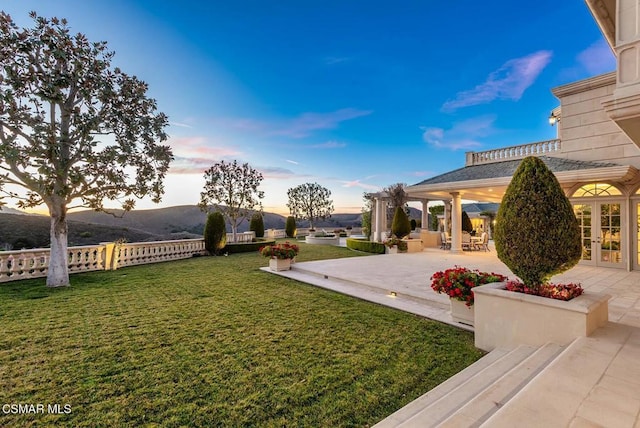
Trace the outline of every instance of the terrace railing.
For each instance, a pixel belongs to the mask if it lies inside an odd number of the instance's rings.
[[[73,247],[68,247],[68,260],[70,273],[104,270],[114,270],[120,267],[151,263],[188,258],[196,254],[204,254],[204,239],[191,239],[189,240],[163,241],[118,244],[113,242],[96,245]],[[50,249],[30,249],[32,250],[9,251],[0,252],[0,283],[5,282],[26,279],[43,277],[47,275],[50,257]]]
[[[509,160],[521,159],[528,156],[541,156],[556,152],[560,152],[561,148],[561,140],[556,139],[532,143],[489,150],[481,152],[466,152],[466,166],[470,166],[504,161]]]

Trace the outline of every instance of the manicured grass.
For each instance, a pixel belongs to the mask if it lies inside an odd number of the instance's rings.
[[[370,426],[478,359],[483,354],[473,346],[473,335],[462,330],[259,271],[268,261],[254,253],[215,257],[205,257],[123,269],[116,271],[73,275],[71,288],[49,290],[41,279],[0,285],[0,404],[70,404],[71,414],[0,414],[0,426],[314,426]],[[298,261],[360,255],[348,249],[302,244]]]

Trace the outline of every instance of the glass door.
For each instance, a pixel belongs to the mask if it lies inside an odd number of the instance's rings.
[[[582,255],[582,263],[598,266],[623,267],[622,210],[622,204],[618,202],[592,202],[581,204],[573,204],[574,210],[580,227],[583,248]]]

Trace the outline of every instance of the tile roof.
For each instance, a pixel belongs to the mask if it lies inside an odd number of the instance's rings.
[[[499,162],[463,167],[425,180],[416,184],[417,185],[437,184],[464,181],[506,177],[510,177],[514,174],[522,159]],[[599,168],[615,166],[619,166],[619,164],[611,163],[580,161],[553,157],[545,156],[538,156],[547,166],[552,172],[556,172]]]

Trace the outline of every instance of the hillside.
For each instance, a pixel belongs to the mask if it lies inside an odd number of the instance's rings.
[[[197,206],[184,205],[150,210],[132,210],[120,218],[108,214],[92,211],[81,211],[68,214],[69,219],[91,223],[95,223],[109,226],[134,228],[155,234],[163,235],[184,232],[202,235],[206,216]],[[316,222],[316,227],[332,228],[352,226],[352,227],[361,226],[361,213],[353,214],[334,214],[331,218]],[[284,229],[286,217],[278,214],[270,213],[264,213],[265,229]],[[240,232],[246,231],[250,228],[248,221],[244,221],[239,228]],[[306,227],[309,222],[300,222],[299,227]]]
[[[4,213],[0,215],[0,249],[11,250],[9,249],[39,248],[48,247],[50,243],[49,235],[50,221],[48,216],[12,214]],[[68,238],[69,246],[80,246],[112,241],[123,238],[130,242],[139,242],[163,239],[163,237],[146,232],[125,227],[117,227],[74,221],[69,221],[68,225],[69,233]]]
[[[127,213],[122,217],[116,217],[112,215],[93,211],[82,211],[68,214],[69,224],[69,246],[89,245],[117,240],[123,238],[130,242],[139,242],[159,240],[196,238],[202,235],[206,216],[197,206],[177,206],[150,210],[135,210]],[[49,246],[49,216],[15,214],[3,209],[0,213],[0,249],[17,249]],[[316,227],[331,230],[336,228],[357,227],[361,226],[361,213],[352,214],[335,214],[323,221],[314,222]],[[264,213],[265,229],[283,229],[286,218],[280,214]],[[421,211],[411,208],[411,218],[420,218]],[[241,224],[239,231],[247,231],[250,225],[246,221]],[[299,227],[308,227],[308,222],[299,222]]]

